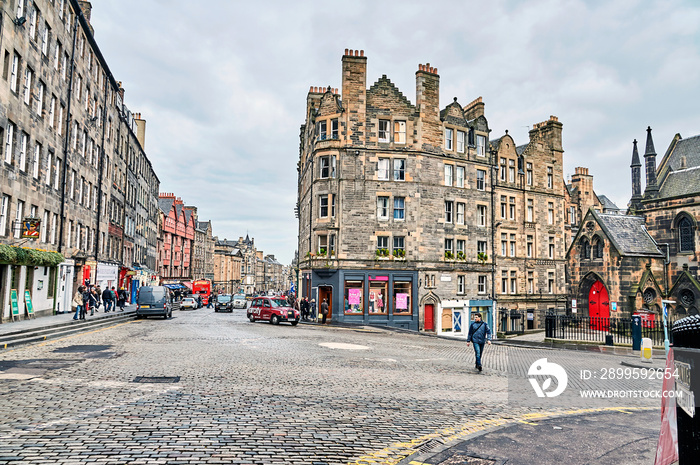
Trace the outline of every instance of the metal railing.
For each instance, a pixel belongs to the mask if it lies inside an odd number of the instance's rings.
[[[545,336],[548,338],[577,341],[583,341],[604,344],[609,341],[610,336],[614,344],[633,344],[633,322],[632,318],[614,318],[592,317],[565,315],[554,315],[550,314],[545,316]],[[662,318],[658,317],[654,319],[645,318],[641,319],[641,337],[651,339],[654,346],[664,346],[664,328]],[[672,335],[670,330],[673,320],[668,319],[669,339]]]

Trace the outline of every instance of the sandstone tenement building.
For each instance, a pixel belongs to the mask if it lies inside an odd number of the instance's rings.
[[[10,317],[10,295],[13,288],[18,294],[18,303],[24,316],[24,291],[29,291],[36,314],[69,311],[73,287],[87,279],[103,285],[131,287],[131,281],[150,282],[155,275],[158,219],[157,200],[159,181],[145,153],[145,120],[131,112],[124,103],[124,89],[112,74],[94,38],[90,22],[91,4],[85,1],[11,0],[2,2],[0,49],[2,73],[0,81],[0,158],[0,245],[22,246],[34,251],[0,259],[0,315],[3,320]],[[27,254],[40,255],[41,250],[60,252],[66,259],[57,266],[35,266],[37,258],[28,261]],[[23,225],[31,218],[39,220],[37,238],[22,239]]]
[[[530,327],[543,326],[545,312],[565,305],[565,190],[562,171],[561,123],[554,116],[532,128],[528,144],[518,146],[509,134],[492,140],[481,97],[462,107],[456,99],[440,111],[439,74],[430,64],[420,65],[416,73],[416,100],[414,105],[384,75],[367,89],[366,58],[363,52],[347,50],[342,58],[342,92],[332,87],[311,87],[307,96],[305,123],[301,126],[298,189],[300,294],[320,301],[328,299],[332,320],[361,324],[372,323],[462,336],[473,311],[484,312],[490,324],[515,312],[530,314]]]

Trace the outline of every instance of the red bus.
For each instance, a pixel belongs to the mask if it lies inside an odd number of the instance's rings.
[[[197,280],[192,282],[192,290],[194,297],[201,296],[202,300],[202,305],[208,305],[209,300],[211,293],[211,282],[208,280]]]

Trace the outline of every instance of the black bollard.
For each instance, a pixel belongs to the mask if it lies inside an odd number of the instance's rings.
[[[676,380],[676,391],[680,391],[682,395],[676,398],[676,408],[678,433],[679,465],[685,465],[696,464],[700,453],[700,410],[694,405],[700,398],[696,394],[700,392],[700,316],[694,315],[677,321],[673,325],[672,332]]]

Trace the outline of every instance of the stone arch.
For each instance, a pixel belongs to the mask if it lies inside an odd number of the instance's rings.
[[[580,281],[576,292],[577,306],[580,312],[589,307],[589,293],[593,285],[596,281],[600,281],[607,290],[608,290],[607,280],[597,272],[591,271],[584,276]]]
[[[693,216],[683,211],[684,212],[679,212],[674,220],[674,233],[677,249],[679,253],[690,252],[695,252],[695,238],[697,229],[697,223]]]
[[[599,234],[593,236],[591,243],[591,249],[590,253],[591,257],[589,258],[598,259],[602,259],[604,250],[605,242],[604,238]]]

